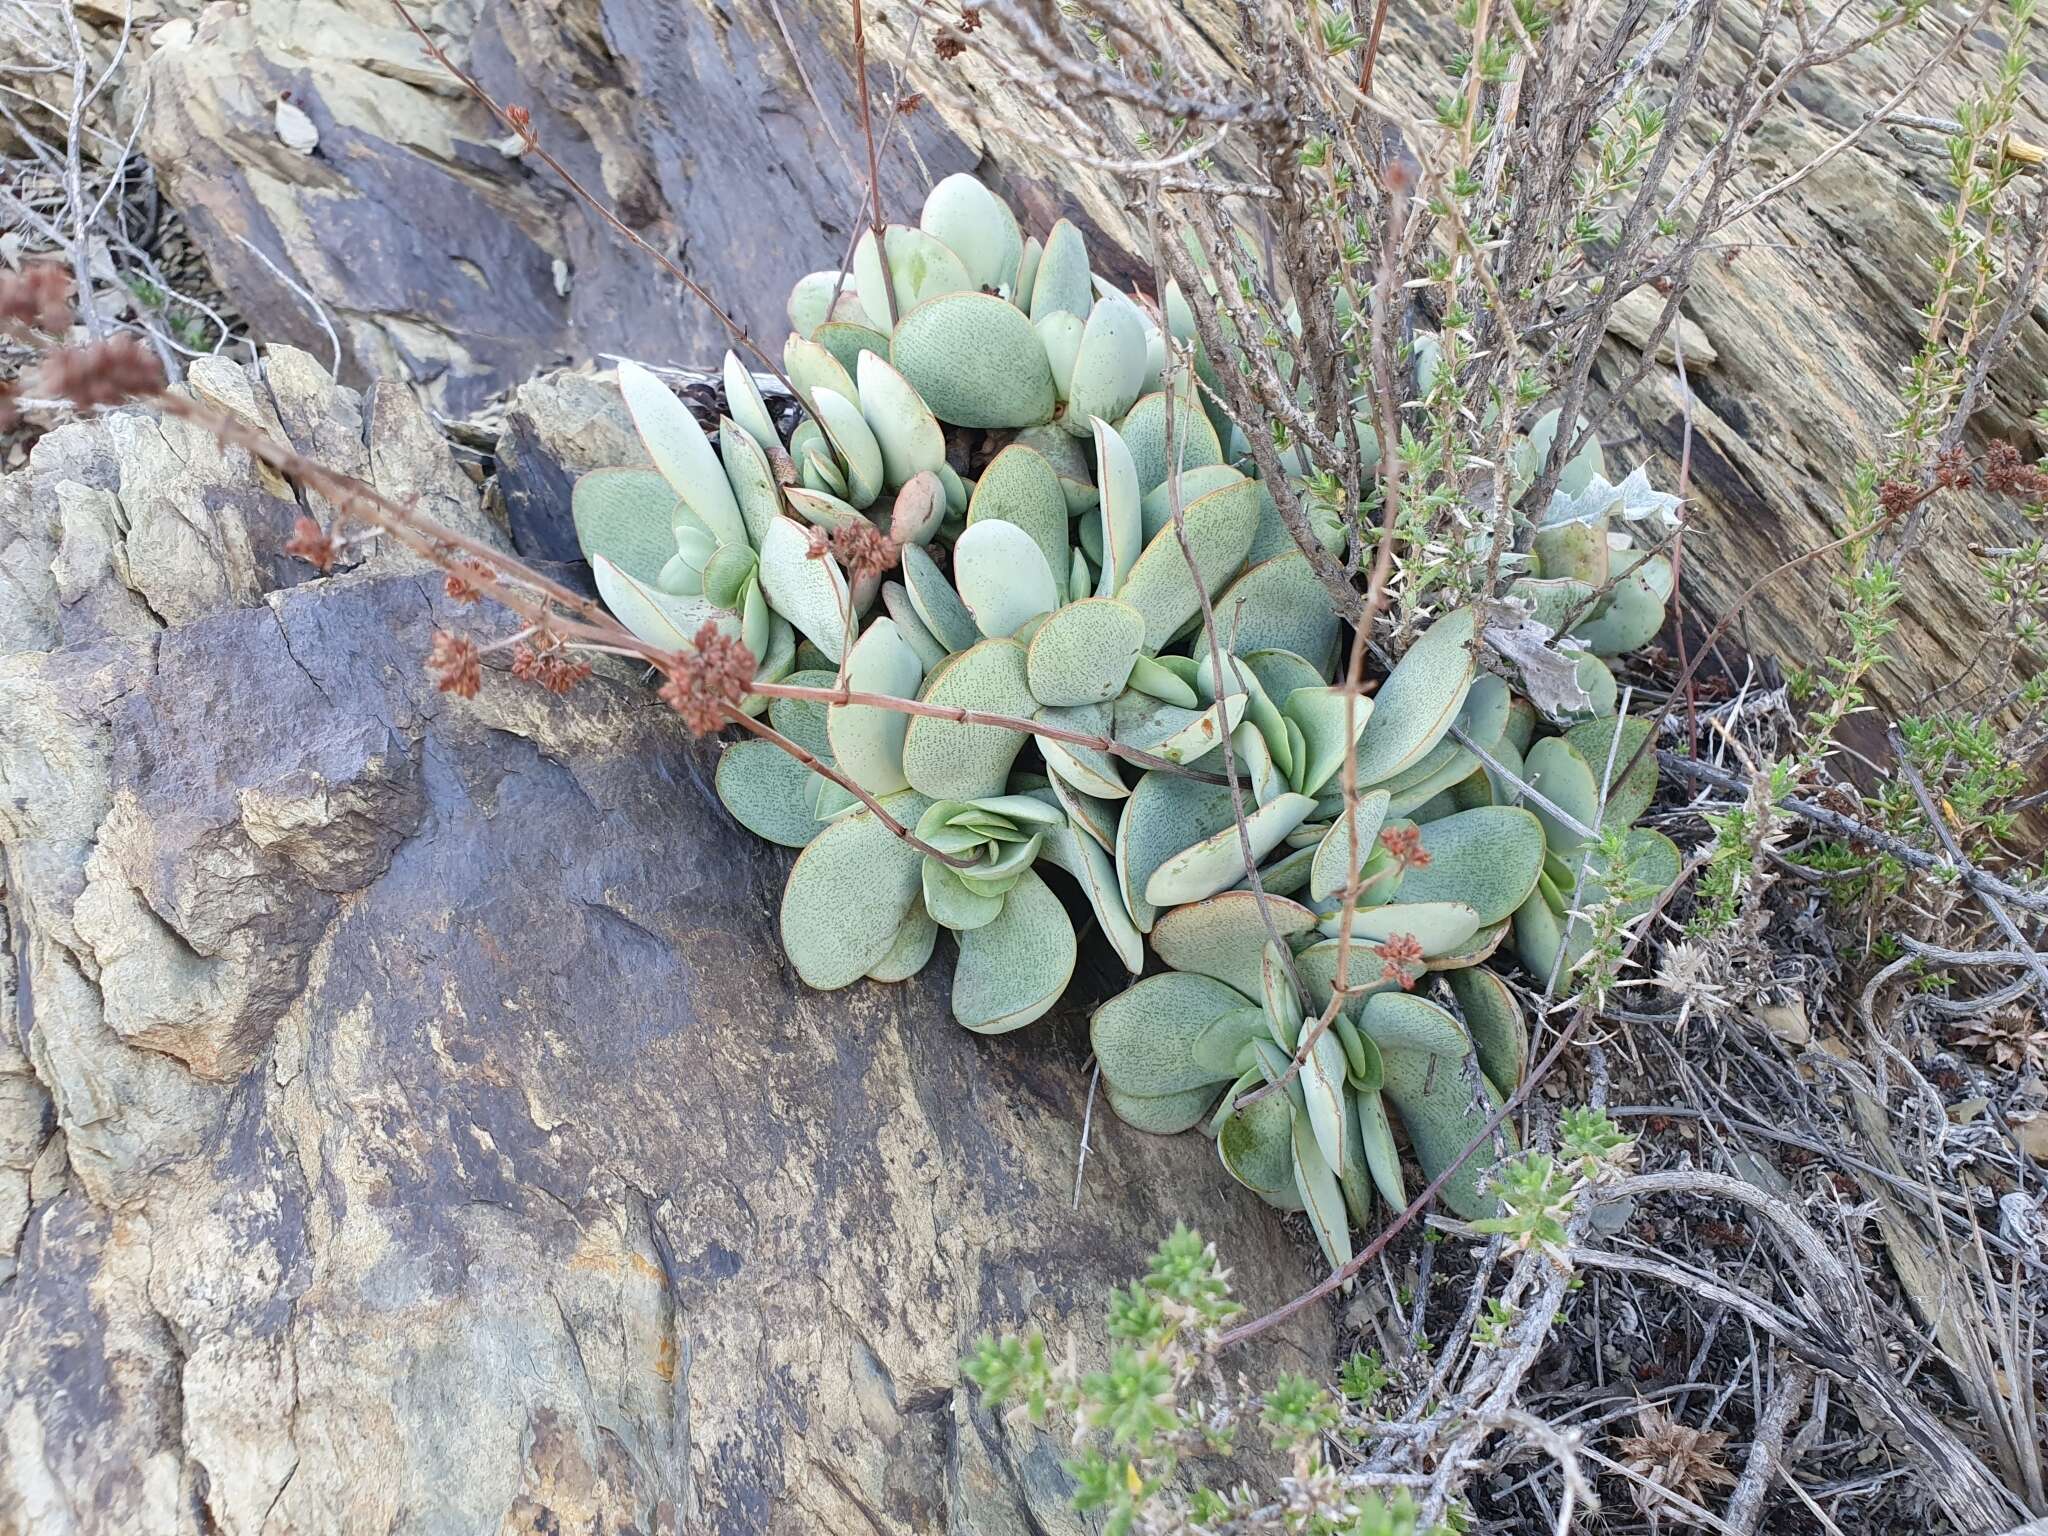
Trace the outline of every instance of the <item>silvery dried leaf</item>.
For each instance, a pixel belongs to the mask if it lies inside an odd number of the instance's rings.
[[[1482,633],[1487,646],[1516,672],[1522,691],[1539,711],[1554,718],[1567,718],[1587,712],[1592,701],[1578,678],[1578,660],[1583,649],[1568,642],[1560,643],[1551,629],[1533,618],[1528,610],[1510,598],[1484,604],[1482,611]]]

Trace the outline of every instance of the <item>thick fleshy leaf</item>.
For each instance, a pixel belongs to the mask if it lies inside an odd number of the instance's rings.
[[[1000,914],[1007,893],[990,894],[977,890],[965,882],[957,869],[927,855],[921,868],[924,909],[938,925],[960,932],[970,931],[987,925]]]
[[[920,867],[924,857],[900,839],[870,811],[862,807],[826,825],[798,857],[791,870],[781,903],[780,926],[784,948],[805,985],[824,991],[846,986],[884,962],[894,946],[899,930],[921,895]],[[921,796],[907,791],[882,801],[884,808],[900,822],[914,825],[929,803]]]
[[[1296,973],[1308,995],[1308,1005],[1318,1014],[1327,1007],[1334,992],[1339,940],[1329,939],[1303,949],[1293,957]],[[1362,990],[1385,990],[1398,985],[1398,979],[1372,951],[1367,942],[1355,940],[1351,945],[1347,965],[1347,1011],[1355,1011],[1357,997]]]
[[[1376,707],[1372,698],[1351,696],[1342,687],[1296,688],[1282,707],[1283,716],[1299,725],[1307,752],[1306,761],[1297,765],[1292,779],[1298,792],[1312,796],[1319,795],[1343,765],[1350,742],[1359,739],[1367,729]]]
[[[987,1034],[1004,1033],[1035,1021],[1055,1005],[1071,977],[1077,953],[1076,936],[1063,904],[1035,873],[1027,871],[1003,900],[1003,911],[990,924],[959,935],[951,1001],[956,1020],[971,1031]]]
[[[827,708],[827,731],[833,757],[843,774],[877,797],[894,793],[908,786],[903,770],[903,745],[910,717],[903,712],[872,705],[846,705]],[[924,675],[923,663],[891,619],[884,617],[871,624],[852,648],[845,671],[847,685],[854,690],[914,701]]]
[[[905,586],[896,582],[884,582],[881,594],[886,612],[895,623],[901,636],[917,654],[921,663],[927,671],[937,666],[948,654],[946,647],[933,636],[918,613]]]
[[[1140,482],[1130,450],[1117,430],[1099,418],[1092,423],[1096,456],[1101,557],[1101,574],[1096,594],[1106,596],[1114,595],[1127,578],[1141,551],[1143,519]]]
[[[766,453],[743,426],[730,418],[720,421],[720,449],[729,485],[740,511],[750,548],[758,545],[770,521],[782,512],[782,492]]]
[[[1001,726],[973,725],[924,715],[913,717],[904,738],[904,767],[910,784],[933,798],[973,800],[1003,793],[1011,764],[1027,739],[1024,734]],[[926,678],[924,702],[1028,718],[1036,706],[1027,686],[1024,647],[1009,639],[991,638],[951,657]]]
[[[1159,701],[1190,710],[1198,708],[1206,701],[1181,674],[1161,660],[1141,653],[1134,661],[1128,680],[1131,688]],[[1214,702],[1212,693],[1206,702]],[[1142,642],[1142,615],[1140,619]]]
[[[1060,607],[1048,615],[1029,644],[1026,670],[1033,695],[1045,706],[1074,706],[1107,702],[1122,692],[1144,640],[1143,615],[1115,598],[1089,598]]]
[[[1583,520],[1538,526],[1531,539],[1531,550],[1543,578],[1571,578],[1596,587],[1605,585],[1609,577],[1610,553],[1607,537],[1606,521],[1603,517],[1596,520]]]
[[[1044,831],[1043,859],[1068,872],[1087,899],[1104,936],[1130,974],[1137,975],[1144,969],[1144,941],[1125,909],[1116,880],[1114,862],[1105,846],[1090,832],[1077,829],[1067,821]]]
[[[1184,471],[1225,462],[1222,447],[1216,433],[1189,389],[1176,389],[1176,409],[1173,414],[1172,460],[1168,456],[1168,427],[1167,395],[1163,390],[1140,398],[1116,427],[1133,456],[1141,495],[1166,482],[1169,463],[1176,463]],[[1256,528],[1256,510],[1254,506],[1254,532]]]
[[[908,546],[901,550],[901,567],[908,595],[915,610],[930,632],[949,652],[958,653],[976,644],[982,637],[970,613],[952,585],[921,546]]]
[[[637,364],[622,361],[617,368],[621,392],[636,428],[655,465],[700,522],[722,542],[746,539],[745,527],[719,459],[694,417],[663,381]]]
[[[1061,309],[1033,321],[1034,327],[1045,349],[1053,377],[1056,396],[1064,407],[1085,329],[1085,320]]]
[[[918,226],[956,254],[975,288],[1007,288],[1015,281],[1023,244],[1022,234],[1010,207],[973,176],[963,172],[949,175],[932,187],[923,206]]]
[[[885,291],[890,295],[889,316],[901,317],[923,302],[944,295],[974,290],[978,285],[972,281],[961,258],[942,241],[923,230],[891,224],[878,244],[872,228],[863,233],[854,247],[853,270],[857,289],[864,295],[863,306],[875,321],[886,324],[881,296]]]
[[[955,542],[953,552],[954,579],[959,595],[982,633],[993,638],[1009,637],[1030,620],[1051,612],[1059,600],[1053,574],[1037,544],[1027,531],[1013,523],[993,518],[970,524]]]
[[[857,400],[858,392],[850,372],[829,349],[802,336],[793,335],[784,343],[784,370],[792,386],[808,406],[817,388],[827,388],[849,400]],[[800,458],[804,449],[803,434],[800,427],[792,436],[790,447],[793,457]]]
[[[1246,1010],[1250,1001],[1231,988],[1203,976],[1169,972],[1145,978],[1098,1008],[1090,1021],[1090,1040],[1105,1079],[1127,1092],[1150,1098],[1232,1079],[1239,1071],[1233,1063],[1219,1067],[1197,1060],[1195,1047],[1213,1023]]]
[[[970,501],[967,520],[970,528],[985,520],[996,519],[1013,524],[1029,535],[1038,547],[1049,569],[1063,588],[1069,567],[1068,515],[1064,493],[1050,463],[1034,450],[1013,444],[996,455],[980,476]]]
[[[1061,424],[1077,436],[1089,433],[1092,418],[1114,420],[1124,416],[1138,399],[1145,380],[1146,339],[1142,317],[1134,304],[1119,293],[1098,299],[1090,310],[1066,394],[1067,405]]]
[[[1519,1087],[1527,1067],[1528,1037],[1522,1010],[1510,987],[1490,969],[1478,966],[1451,971],[1448,978],[1476,1052],[1481,1069],[1496,1090],[1505,1096]]]
[[[1299,1209],[1302,1203],[1295,1186],[1292,1146],[1295,1109],[1287,1093],[1275,1093],[1224,1119],[1218,1130],[1218,1152],[1225,1169],[1242,1184],[1283,1209]],[[1258,1086],[1258,1077],[1250,1075],[1233,1085],[1229,1095],[1232,1100]]]
[[[858,404],[834,390],[821,387],[812,392],[812,406],[835,449],[847,484],[847,500],[857,508],[866,508],[879,496],[884,484],[884,461],[881,449]]]
[[[1233,824],[1232,798],[1229,788],[1154,771],[1145,774],[1124,803],[1115,850],[1119,884],[1128,910],[1140,931],[1151,931],[1158,909],[1142,895],[1155,870],[1185,846],[1189,837],[1204,838]]]
[[[769,705],[769,721],[775,729],[815,755],[830,760],[831,752],[826,726],[826,705],[807,699],[774,698]],[[836,671],[805,669],[789,673],[784,679],[792,685],[817,688],[832,688],[838,683]]]
[[[992,295],[955,292],[916,307],[900,319],[891,341],[891,361],[941,421],[967,427],[1028,427],[1051,421],[1055,405],[1053,380],[1044,349],[1028,318],[1013,305]]]
[[[810,797],[811,770],[770,741],[744,740],[730,744],[721,755],[714,776],[719,799],[741,824],[763,840],[791,847],[804,847],[822,828],[813,815]]]
[[[1338,1178],[1320,1149],[1314,1124],[1306,1111],[1295,1114],[1292,1135],[1292,1150],[1295,1180],[1306,1213],[1332,1270],[1340,1269],[1351,1260],[1353,1251],[1347,1210]]]
[[[1482,1100],[1475,1100],[1475,1085],[1467,1064],[1473,1048],[1463,1029],[1451,1015],[1425,1000],[1404,992],[1376,993],[1365,1002],[1360,1026],[1380,1047],[1385,1075],[1383,1092],[1401,1118],[1424,1171],[1432,1180],[1441,1175],[1479,1134],[1501,1097],[1481,1075]],[[1494,1214],[1498,1203],[1477,1188],[1496,1162],[1492,1147],[1482,1143],[1443,1186],[1444,1203],[1460,1216],[1474,1220]],[[1516,1147],[1511,1125],[1504,1121],[1499,1131],[1509,1152]]]
[[[884,482],[898,488],[923,471],[935,472],[946,461],[943,429],[914,389],[888,362],[886,356],[863,351],[856,362],[860,411],[881,454]]]
[[[1564,736],[1592,771],[1596,784],[1608,785],[1606,807],[1601,824],[1605,827],[1630,826],[1648,809],[1657,789],[1658,773],[1656,751],[1643,749],[1652,734],[1652,722],[1645,717],[1632,717],[1589,720],[1568,730]]]
[[[670,650],[690,650],[701,625],[708,620],[717,623],[721,631],[737,638],[740,626],[738,616],[717,608],[701,597],[674,597],[630,576],[600,554],[591,560],[594,581],[606,606],[620,622],[647,644]]]
[[[1529,607],[1533,620],[1558,633],[1575,614],[1583,618],[1588,612],[1588,602],[1596,588],[1572,578],[1545,579],[1526,577],[1513,581],[1508,587],[1508,596]]]
[[[587,560],[602,555],[634,579],[653,586],[677,548],[673,513],[680,499],[665,477],[653,470],[620,467],[595,469],[577,478],[572,494],[572,515],[580,546]]]
[[[852,276],[836,270],[825,270],[807,274],[794,285],[789,298],[786,311],[793,330],[801,336],[808,336],[834,315],[865,319],[865,313],[855,296]]]
[[[1013,441],[1013,446],[1022,446],[1040,454],[1054,468],[1071,516],[1079,516],[1095,509],[1098,499],[1094,483],[1094,459],[1089,448],[1060,426],[1039,426],[1020,432]]]
[[[1385,791],[1371,791],[1359,795],[1355,815],[1358,848],[1363,851],[1362,856],[1352,854],[1352,817],[1340,814],[1317,847],[1310,876],[1309,889],[1311,896],[1318,901],[1338,895],[1377,846],[1377,839],[1387,811],[1388,797]]]
[[[1399,1154],[1396,1147],[1385,1102],[1381,1092],[1376,1089],[1371,1091],[1355,1091],[1350,1097],[1365,1161],[1373,1182],[1391,1210],[1405,1209],[1407,1199]]]
[[[1360,785],[1379,784],[1415,764],[1442,740],[1464,702],[1476,671],[1470,646],[1475,634],[1476,610],[1467,607],[1440,617],[1400,660],[1377,692],[1375,712],[1359,745],[1357,772]]]
[[[1185,506],[1182,520],[1187,542],[1184,549],[1179,531],[1170,525],[1161,529],[1139,556],[1116,595],[1145,614],[1147,651],[1157,652],[1199,613],[1202,599],[1188,561],[1191,552],[1204,591],[1213,599],[1239,570],[1256,526],[1257,502],[1252,482],[1241,480]]]
[[[1255,1055],[1249,1048],[1254,1041],[1270,1038],[1265,1012],[1261,1007],[1247,1005],[1214,1020],[1203,1029],[1193,1042],[1191,1054],[1197,1066],[1213,1074],[1218,1080],[1233,1079],[1253,1064]]]
[[[1323,681],[1334,664],[1339,624],[1329,596],[1298,549],[1246,570],[1213,602],[1219,636],[1226,650],[1241,657],[1269,649],[1288,651],[1304,659]],[[1198,661],[1205,660],[1210,650],[1207,633],[1198,630],[1190,643],[1190,654]],[[1284,698],[1269,685],[1269,691],[1278,703]],[[1386,707],[1383,697],[1378,707],[1384,712]]]
[[[1525,778],[1531,788],[1588,829],[1599,826],[1599,780],[1594,769],[1568,738],[1554,737],[1540,740],[1531,747],[1525,759]],[[1548,807],[1531,797],[1529,807],[1543,826],[1549,849],[1561,854],[1580,845],[1583,835],[1556,817]]]
[[[906,917],[888,954],[868,972],[868,979],[888,983],[905,980],[921,971],[929,961],[935,949],[938,927],[921,905],[913,905],[910,914]]]
[[[1043,245],[1036,236],[1026,238],[1019,261],[1017,278],[1008,296],[1015,306],[1028,315],[1032,295],[1035,288],[1036,274],[1043,254]]]
[[[1348,1064],[1343,1045],[1333,1029],[1325,1029],[1315,1040],[1299,1074],[1304,1093],[1305,1104],[1320,1153],[1341,1181],[1347,1171],[1345,1125]]]
[[[1246,695],[1238,694],[1204,710],[1187,710],[1127,689],[1116,701],[1113,734],[1120,743],[1181,765],[1195,762],[1216,749],[1227,732],[1235,729],[1245,713]]]
[[[1476,910],[1465,903],[1452,901],[1402,902],[1356,910],[1352,924],[1354,944],[1361,939],[1368,944],[1380,944],[1399,934],[1415,938],[1427,957],[1449,952],[1468,942],[1481,927]],[[1333,914],[1321,922],[1322,931],[1334,935],[1339,931],[1339,914]]]
[[[752,374],[730,349],[723,358],[722,373],[730,419],[763,451],[783,446],[761,391]]]
[[[1055,311],[1064,311],[1085,318],[1094,302],[1085,242],[1078,228],[1068,220],[1060,219],[1049,233],[1038,264],[1029,305],[1030,320],[1037,322]]]
[[[850,631],[850,595],[836,562],[830,556],[812,559],[808,535],[799,524],[785,516],[772,520],[761,541],[759,579],[764,593],[773,607],[835,664],[842,658]]]
[[[1213,464],[1183,471],[1178,485],[1183,508],[1214,491],[1246,482],[1244,474],[1230,464]],[[1143,540],[1148,545],[1171,520],[1173,486],[1170,479],[1148,490],[1142,501]]]
[[[811,339],[826,350],[851,375],[857,375],[861,356],[872,354],[887,358],[890,340],[886,334],[864,323],[854,323],[844,320],[835,320],[820,325],[811,335]]]
[[[1168,858],[1151,876],[1144,890],[1147,901],[1158,908],[1199,901],[1243,883],[1247,878],[1242,841],[1235,823]],[[1285,793],[1270,803],[1248,811],[1243,834],[1250,842],[1254,864],[1264,859],[1314,809],[1312,798]]]
[[[1511,916],[1533,891],[1546,848],[1543,829],[1533,814],[1519,807],[1488,807],[1461,812],[1421,826],[1419,837],[1430,862],[1407,870],[1400,885],[1400,903],[1458,901],[1476,910],[1480,925],[1491,925]]]
[[[1080,793],[1101,800],[1118,800],[1130,794],[1114,754],[1095,748],[1040,735],[1036,741],[1052,776]],[[1044,706],[1033,711],[1033,718],[1055,727],[1099,737],[1109,737],[1114,719],[1109,705]],[[1029,671],[1027,650],[1027,681]]]
[[[1193,1128],[1205,1119],[1216,1096],[1215,1088],[1210,1086],[1155,1098],[1148,1098],[1127,1094],[1112,1084],[1105,1084],[1105,1098],[1118,1117],[1135,1130],[1154,1135],[1174,1135]]]
[[[1616,583],[1601,609],[1573,626],[1571,633],[1602,657],[1618,656],[1648,645],[1662,627],[1673,581],[1670,563],[1663,555],[1638,559]]]

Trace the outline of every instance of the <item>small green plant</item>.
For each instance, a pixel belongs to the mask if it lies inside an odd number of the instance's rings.
[[[1213,1248],[1182,1226],[1159,1247],[1146,1278],[1112,1296],[1107,1318],[1109,1357],[1099,1370],[1054,1356],[1041,1333],[984,1335],[962,1363],[963,1374],[980,1389],[987,1405],[1035,1426],[1071,1425],[1075,1448],[1066,1461],[1076,1509],[1100,1515],[1107,1536],[1139,1530],[1234,1531],[1272,1500],[1269,1491],[1240,1484],[1214,1488],[1202,1479],[1199,1459],[1240,1450],[1240,1430],[1256,1424],[1259,1441],[1286,1465],[1290,1508],[1286,1530],[1306,1536],[1418,1536],[1417,1506],[1406,1491],[1387,1494],[1346,1478],[1332,1455],[1332,1441],[1366,1413],[1389,1381],[1375,1356],[1356,1355],[1345,1369],[1338,1393],[1302,1374],[1285,1373],[1261,1394],[1225,1387],[1214,1357],[1216,1333],[1239,1312]]]

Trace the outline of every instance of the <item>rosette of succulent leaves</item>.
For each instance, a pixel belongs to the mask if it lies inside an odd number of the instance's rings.
[[[1398,1209],[1405,1197],[1393,1119],[1432,1178],[1522,1078],[1527,1036],[1514,994],[1484,962],[1505,950],[1542,985],[1585,951],[1594,906],[1640,913],[1680,868],[1670,841],[1633,823],[1656,788],[1646,721],[1618,721],[1610,658],[1649,642],[1662,622],[1672,567],[1633,538],[1666,527],[1676,504],[1637,473],[1609,484],[1596,442],[1573,462],[1551,507],[1523,522],[1512,590],[1577,651],[1584,717],[1549,720],[1476,659],[1474,607],[1438,616],[1370,697],[1349,701],[1339,684],[1340,618],[1250,467],[1243,440],[1185,375],[1167,389],[1168,332],[1209,372],[1176,288],[1156,311],[1098,278],[1072,222],[1027,240],[1008,206],[968,175],[933,188],[918,225],[862,236],[849,272],[806,276],[791,293],[784,369],[808,413],[785,443],[751,373],[726,357],[727,416],[711,436],[654,374],[622,364],[621,389],[653,466],[596,469],[575,486],[574,519],[604,602],[644,641],[683,651],[707,619],[746,642],[763,684],[797,685],[812,697],[750,695],[745,707],[867,792],[948,863],[906,843],[844,787],[762,738],[727,744],[715,771],[718,795],[755,835],[799,850],[781,901],[780,934],[798,975],[816,989],[912,977],[953,933],[951,1007],[966,1028],[992,1034],[1028,1025],[1054,1007],[1075,970],[1077,910],[1135,978],[1093,1016],[1092,1039],[1111,1105],[1131,1125],[1160,1134],[1203,1128],[1231,1174],[1274,1205],[1307,1211],[1333,1263],[1343,1262],[1378,1193]],[[846,574],[810,533],[866,523],[896,541],[901,566]],[[841,689],[1042,722],[1066,738],[829,698]],[[1492,1211],[1477,1158],[1446,1187],[1448,1204],[1469,1217]],[[1555,420],[1539,423],[1515,461],[1525,488],[1548,450]],[[1245,815],[1240,831],[1223,769],[1227,736]],[[1346,949],[1345,1007],[1323,1022]],[[1146,770],[1078,735],[1150,754]],[[1168,440],[1178,463],[1179,529],[1169,499]],[[1343,943],[1344,890],[1359,885]],[[1314,1044],[1291,1072],[1306,1023]]]

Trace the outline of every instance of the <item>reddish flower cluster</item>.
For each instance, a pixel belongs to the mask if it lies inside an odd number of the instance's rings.
[[[949,62],[958,58],[966,51],[966,45],[960,37],[949,31],[942,31],[934,43],[934,51],[939,59]]]
[[[1404,991],[1411,990],[1426,971],[1423,948],[1415,934],[1397,933],[1372,948],[1372,953],[1380,958]]]
[[[681,716],[694,735],[711,735],[723,727],[746,694],[756,671],[756,659],[743,642],[720,631],[714,621],[707,620],[700,628],[689,651],[677,653],[670,662],[658,697]]]
[[[1429,868],[1432,856],[1422,844],[1419,828],[1412,824],[1401,826],[1384,828],[1379,835],[1379,843],[1400,865],[1403,870]]]
[[[50,335],[61,335],[67,331],[71,321],[71,297],[72,281],[69,275],[53,263],[39,262],[25,267],[17,273],[0,274],[0,327],[18,327],[38,330]]]
[[[849,522],[831,531],[815,526],[809,530],[808,556],[812,559],[822,559],[829,555],[835,558],[849,579],[856,580],[895,568],[900,560],[900,546],[868,522]]]
[[[490,574],[481,566],[465,562],[447,570],[444,581],[444,593],[450,600],[463,605],[475,603],[482,597],[484,588],[490,581]]]
[[[480,653],[473,639],[443,630],[436,630],[425,668],[439,691],[451,693],[466,699],[476,697],[481,685]]]
[[[1888,519],[1896,520],[1912,512],[1926,499],[1927,493],[1909,481],[1899,480],[1888,480],[1879,487],[1878,496],[1880,505]]]
[[[1932,471],[1935,485],[1943,489],[1967,488],[1971,485],[1973,476],[1967,452],[1958,446],[1938,452],[1933,461]]]
[[[68,400],[80,410],[116,404],[161,391],[166,386],[161,361],[134,336],[121,335],[48,353],[35,371],[36,385],[43,393]]]
[[[1985,488],[1997,494],[2008,495],[2025,502],[2048,501],[2048,471],[2039,463],[2028,464],[2022,461],[2018,449],[2009,442],[1998,440],[1990,444],[1985,456],[1983,475]]]
[[[511,673],[515,678],[536,683],[551,693],[565,694],[592,674],[589,663],[570,658],[558,637],[543,634],[532,645],[522,644],[514,649]]]
[[[312,565],[322,572],[328,571],[339,557],[336,543],[311,516],[302,513],[297,518],[290,536],[283,545],[283,553]]]

